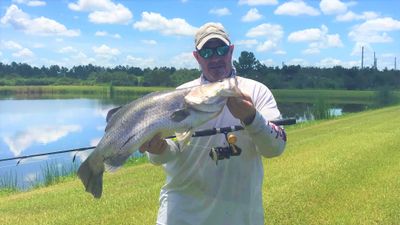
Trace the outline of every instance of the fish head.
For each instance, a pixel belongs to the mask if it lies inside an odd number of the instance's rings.
[[[190,107],[200,111],[207,112],[216,112],[221,111],[223,107],[226,103],[228,97],[237,97],[242,96],[242,94],[238,87],[238,83],[236,78],[227,78],[220,81],[192,87],[188,93],[185,97],[185,103]]]

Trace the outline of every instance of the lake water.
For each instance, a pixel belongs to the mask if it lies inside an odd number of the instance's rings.
[[[71,149],[91,146],[95,146],[102,137],[106,125],[105,118],[108,110],[130,100],[126,99],[105,100],[80,98],[82,99],[7,99],[0,100],[0,159]],[[43,171],[47,164],[60,169],[71,168],[75,157],[75,167],[93,150],[87,151],[65,153],[61,154],[0,162],[0,187],[17,178],[17,187],[28,188],[43,180]],[[312,104],[297,102],[282,102],[278,100],[278,105],[284,118],[294,117],[299,121],[313,119],[309,112]],[[331,110],[332,114],[339,115],[344,113],[362,111],[368,106],[364,104],[333,104]]]

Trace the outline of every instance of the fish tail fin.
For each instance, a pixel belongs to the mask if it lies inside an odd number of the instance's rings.
[[[95,198],[100,198],[102,194],[102,184],[104,169],[104,165],[102,160],[100,165],[98,165],[94,164],[92,160],[91,160],[93,156],[89,156],[80,166],[77,173],[78,177],[80,178],[85,187],[86,191],[91,193]]]

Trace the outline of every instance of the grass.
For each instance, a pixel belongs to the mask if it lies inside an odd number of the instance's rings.
[[[277,225],[282,224],[310,225],[317,224],[360,224],[364,225],[381,224],[399,224],[400,218],[400,150],[400,126],[400,106],[346,115],[335,119],[288,127],[288,143],[285,153],[280,157],[272,159],[264,159],[264,172],[263,199],[266,219],[265,224]],[[133,166],[127,166],[114,173],[106,173],[104,179],[104,196],[98,201],[85,192],[79,180],[72,179],[47,187],[19,193],[0,194],[0,224],[154,224],[158,207],[159,191],[165,180],[163,168],[144,163]]]
[[[120,96],[130,96],[132,99],[132,96],[141,96],[151,92],[165,90],[171,88],[163,87],[140,87],[106,86],[85,86],[63,85],[58,86],[0,86],[0,95],[9,95],[14,96],[18,98],[36,98],[39,96],[42,98],[62,98],[60,99],[81,97],[83,96],[87,98],[90,97],[97,98],[101,97]]]
[[[370,103],[376,101],[376,95],[377,91],[371,91],[349,90],[329,90],[307,89],[279,89],[275,90],[272,90],[273,93],[278,102],[282,101],[289,102],[306,102],[311,103],[315,102],[319,98],[325,99],[329,99],[329,103],[358,103],[356,104],[364,103]],[[393,95],[396,99],[400,99],[400,91],[393,91]]]

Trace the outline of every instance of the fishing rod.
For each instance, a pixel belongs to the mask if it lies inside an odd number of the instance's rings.
[[[0,159],[0,162],[7,161],[15,160],[19,160],[17,163],[17,165],[24,159],[42,156],[58,154],[66,153],[71,152],[78,152],[90,150],[96,148],[96,146],[91,146],[89,147],[85,147],[73,149],[64,150],[44,153],[34,154],[22,156],[12,157],[8,158]],[[227,133],[237,131],[243,130],[245,128],[242,126],[237,125],[235,126],[225,127],[219,128],[215,128],[197,131],[192,134],[192,138],[193,137],[212,136],[213,135],[221,133],[226,135]],[[284,125],[291,125],[296,124],[296,119],[294,118],[290,118],[286,119],[283,119],[268,121],[274,124],[279,126]],[[165,138],[167,139],[171,139],[177,137],[175,136],[169,136]],[[75,160],[76,154],[73,158],[73,163]]]

